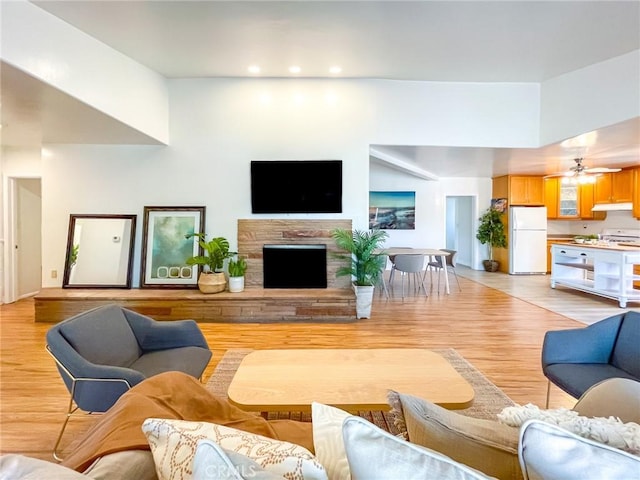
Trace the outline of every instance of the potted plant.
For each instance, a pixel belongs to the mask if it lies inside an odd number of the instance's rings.
[[[186,238],[198,237],[200,246],[204,251],[206,255],[199,255],[191,257],[185,262],[189,265],[200,265],[203,269],[198,280],[199,289],[204,293],[217,293],[226,290],[226,279],[223,271],[225,259],[233,257],[237,253],[230,251],[229,243],[227,239],[223,237],[216,237],[206,242],[206,234],[196,233],[186,235]]]
[[[491,272],[497,271],[499,266],[499,262],[493,259],[493,248],[507,248],[507,240],[504,225],[502,221],[502,213],[498,210],[494,208],[488,208],[479,219],[480,223],[478,227],[476,238],[483,244],[488,244],[489,260],[483,260],[483,265],[486,271]]]
[[[359,230],[333,229],[331,234],[338,247],[348,253],[343,254],[339,253],[335,254],[336,258],[349,262],[335,272],[337,276],[348,276],[352,278],[353,286],[356,296],[356,318],[370,318],[374,287],[379,281],[386,264],[386,256],[380,251],[388,236],[387,232],[377,229],[365,231]]]
[[[231,259],[228,264],[229,286],[229,291],[235,293],[244,291],[244,276],[246,271],[247,265],[245,258],[237,258],[237,260]]]

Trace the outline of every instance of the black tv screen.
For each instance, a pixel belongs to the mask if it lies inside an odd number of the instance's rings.
[[[342,213],[342,160],[281,161],[251,161],[251,191],[252,213]]]

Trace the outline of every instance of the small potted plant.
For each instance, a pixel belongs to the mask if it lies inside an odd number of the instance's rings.
[[[388,236],[387,232],[376,229],[367,231],[357,230],[333,229],[331,234],[339,248],[348,252],[343,254],[335,254],[336,258],[349,262],[335,272],[337,276],[348,276],[352,278],[353,286],[356,296],[356,318],[370,318],[374,287],[379,281],[386,264],[386,256],[381,250]]]
[[[247,263],[245,259],[239,257],[235,260],[231,259],[228,264],[229,286],[229,292],[236,293],[244,291],[244,282]]]
[[[489,259],[483,261],[483,266],[487,272],[494,272],[498,270],[499,262],[493,259],[493,248],[507,248],[507,240],[504,225],[502,221],[502,213],[498,210],[494,208],[488,208],[479,219],[480,223],[477,232],[476,238],[483,244],[488,244]]]
[[[206,234],[196,233],[186,235],[186,238],[198,237],[200,247],[204,250],[205,254],[191,257],[185,262],[189,265],[200,265],[203,269],[198,280],[198,285],[201,292],[206,293],[217,293],[226,290],[226,279],[223,271],[225,259],[233,257],[237,253],[230,251],[229,243],[227,239],[223,237],[216,237],[206,242]]]

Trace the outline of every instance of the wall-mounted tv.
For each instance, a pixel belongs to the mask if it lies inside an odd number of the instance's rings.
[[[274,160],[272,161],[251,161],[251,193],[252,213],[260,214],[279,213],[342,213],[342,160]]]

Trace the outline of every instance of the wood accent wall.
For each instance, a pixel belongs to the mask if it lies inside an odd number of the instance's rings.
[[[336,271],[343,264],[331,255],[339,251],[330,233],[335,228],[352,229],[352,221],[347,219],[318,220],[314,219],[300,219],[296,220],[278,219],[238,219],[237,235],[239,256],[246,257],[248,266],[245,276],[245,285],[250,286],[263,287],[263,244],[325,244],[327,248],[327,288],[350,288],[350,279],[346,277],[336,277]],[[296,266],[296,268],[303,268],[303,266]]]

